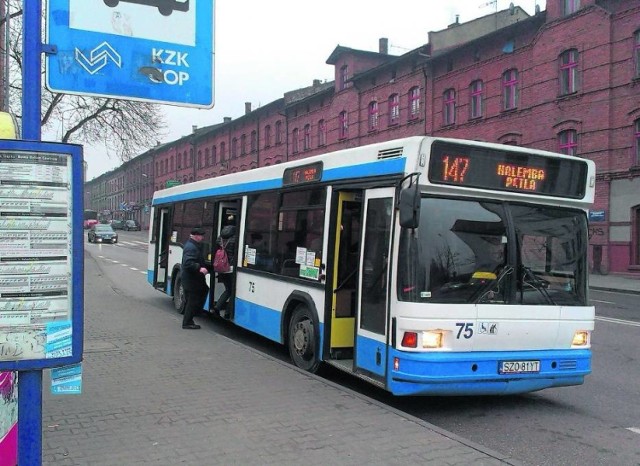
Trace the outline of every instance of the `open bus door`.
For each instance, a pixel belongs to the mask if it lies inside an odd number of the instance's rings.
[[[389,261],[391,250],[391,231],[395,187],[367,190],[365,194],[363,223],[364,227],[360,258],[360,277],[358,293],[358,304],[355,355],[355,370],[383,381],[386,375],[388,348],[389,276]]]
[[[335,259],[333,263],[333,293],[331,306],[330,343],[330,353],[332,358],[339,359],[353,359],[354,336],[355,332],[356,292],[359,274],[358,259],[361,234],[361,203],[360,194],[349,192],[338,192],[338,209],[335,244]]]
[[[155,211],[153,226],[154,230],[153,235],[156,239],[155,259],[153,277],[153,284],[155,288],[166,291],[167,285],[167,274],[169,254],[169,242],[171,233],[170,230],[170,213],[169,208],[157,208]]]
[[[234,201],[221,201],[216,204],[216,222],[213,234],[211,252],[211,256],[208,260],[213,261],[213,256],[217,248],[216,241],[222,230],[225,226],[232,225],[236,227],[236,237],[235,246],[237,249],[239,242],[240,208],[241,204],[240,201],[232,200]],[[217,280],[217,273],[210,273],[210,309],[213,309],[213,303],[217,303],[224,290],[224,285]],[[235,264],[230,264],[233,268],[233,278],[234,284],[232,287],[233,292],[228,302],[231,307],[235,297]],[[236,251],[235,258],[238,258],[238,251]]]

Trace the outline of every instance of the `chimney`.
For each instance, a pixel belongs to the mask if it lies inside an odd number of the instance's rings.
[[[198,128],[198,126],[196,125],[192,125],[192,132],[195,133]]]
[[[387,55],[388,53],[388,38],[380,38],[379,41],[379,53]]]
[[[232,118],[230,117],[224,117],[223,119],[223,123],[227,123],[231,122]]]
[[[245,115],[251,113],[251,102],[245,102]]]
[[[317,79],[314,79],[313,82],[313,87],[317,87],[321,85],[321,80]]]

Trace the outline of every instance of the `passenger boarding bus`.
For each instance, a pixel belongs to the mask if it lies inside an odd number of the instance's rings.
[[[591,160],[514,146],[429,137],[413,137],[349,149],[160,190],[154,194],[148,265],[148,282],[172,297],[178,309],[183,299],[180,275],[182,247],[194,225],[206,228],[204,251],[209,258],[214,254],[216,235],[230,222],[238,227],[233,275],[234,292],[227,318],[239,326],[286,345],[294,364],[312,373],[324,362],[399,395],[474,395],[523,393],[547,388],[582,384],[591,367],[591,335],[594,328],[594,309],[588,302],[587,209],[594,199],[595,165]],[[214,299],[221,294],[221,285],[210,279],[211,290],[204,310],[212,310]]]

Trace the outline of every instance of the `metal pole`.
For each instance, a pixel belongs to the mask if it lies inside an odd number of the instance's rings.
[[[41,137],[41,56],[42,0],[23,0],[23,74],[22,113],[23,139],[39,141]],[[18,378],[18,465],[23,466],[40,466],[42,462],[42,370],[37,370],[19,371]]]
[[[5,9],[5,45],[4,68],[3,97],[4,101],[3,106],[4,111],[9,112],[10,110],[10,89],[9,85],[10,75],[10,0],[6,0]]]

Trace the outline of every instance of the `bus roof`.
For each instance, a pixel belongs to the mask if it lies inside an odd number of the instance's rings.
[[[431,144],[437,141],[447,142],[480,148],[539,155],[546,157],[584,162],[587,166],[588,179],[592,178],[595,185],[595,163],[586,159],[545,151],[522,147],[466,140],[420,136],[399,139],[331,152],[302,159],[240,172],[233,173],[159,190],[154,193],[153,205],[161,205],[181,201],[210,197],[239,195],[251,192],[281,188],[285,186],[285,173],[299,167],[302,173],[307,166],[313,181],[329,182],[344,180],[396,176],[400,177],[413,172],[426,172]],[[581,203],[592,203],[595,189],[588,180],[585,197],[577,201]],[[458,191],[478,192],[478,190],[458,187]],[[427,176],[419,182],[428,186]],[[438,186],[436,190],[441,191],[447,187]],[[532,193],[523,193],[523,197],[530,197]]]

